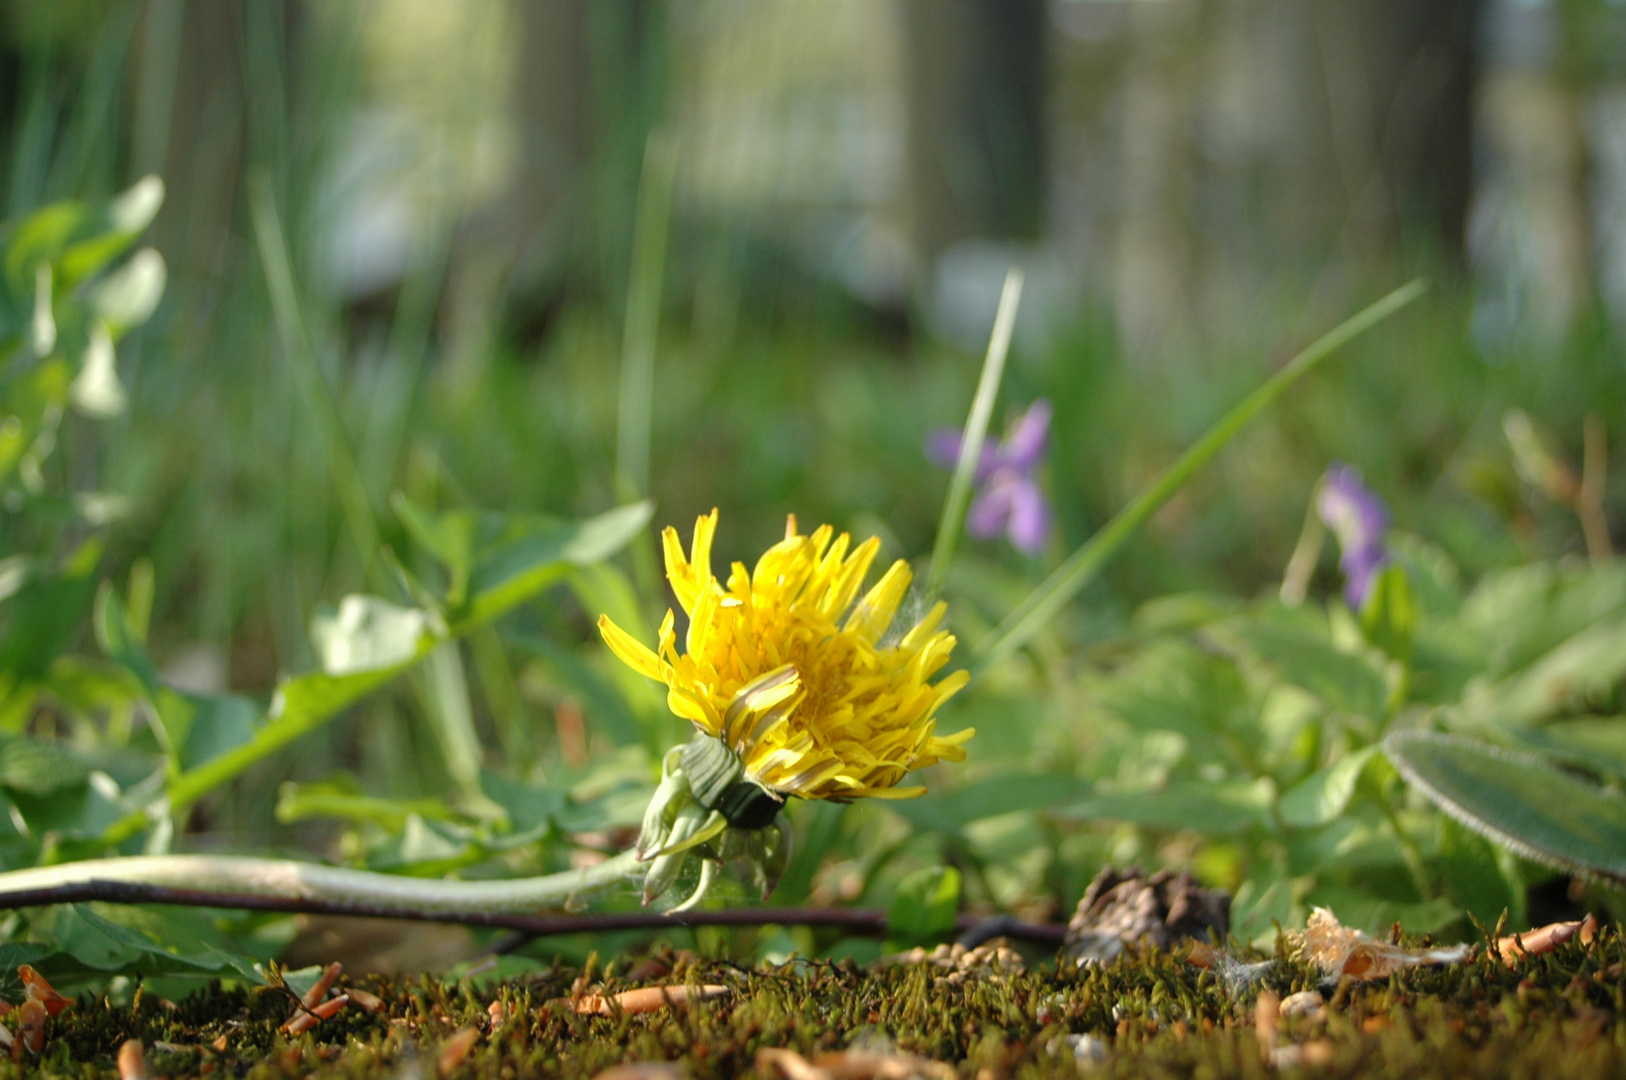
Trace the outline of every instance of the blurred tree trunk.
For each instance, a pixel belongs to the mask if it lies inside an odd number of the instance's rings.
[[[967,237],[1037,239],[1043,222],[1043,173],[1046,14],[1044,0],[908,0],[904,3],[907,83],[909,181],[917,256],[927,265],[948,246]]]

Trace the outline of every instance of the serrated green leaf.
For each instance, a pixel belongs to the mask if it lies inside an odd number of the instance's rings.
[[[1465,825],[1525,857],[1573,873],[1626,882],[1626,799],[1607,793],[1559,769],[1532,753],[1504,749],[1470,737],[1413,731],[1392,733],[1383,743],[1385,753],[1408,782]]]

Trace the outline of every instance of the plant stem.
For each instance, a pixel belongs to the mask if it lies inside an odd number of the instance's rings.
[[[51,891],[84,887],[102,887],[116,893],[120,886],[170,891],[195,906],[265,906],[280,910],[295,910],[291,905],[312,904],[366,909],[372,915],[412,915],[419,918],[513,914],[565,908],[573,898],[640,879],[645,867],[631,850],[587,868],[524,879],[465,881],[423,879],[288,860],[227,856],[186,855],[140,856],[84,861],[0,873],[0,904],[12,907],[57,902]]]
[[[985,670],[1022,646],[1099,572],[1109,558],[1244,426],[1302,376],[1343,345],[1423,295],[1427,284],[1419,278],[1396,290],[1350,318],[1296,355],[1280,370],[1228,412],[1162,474],[1088,540],[1001,622],[979,648],[973,671]]]
[[[926,580],[926,591],[930,596],[940,589],[947,574],[964,520],[977,467],[980,461],[993,405],[998,393],[1024,280],[1022,269],[1012,266],[1005,280],[979,382],[966,423],[955,468],[944,504]]]

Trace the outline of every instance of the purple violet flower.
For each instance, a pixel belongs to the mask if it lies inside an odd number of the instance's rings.
[[[1341,552],[1339,566],[1345,578],[1343,595],[1351,608],[1358,611],[1366,600],[1375,576],[1389,560],[1389,554],[1383,540],[1388,523],[1387,510],[1380,498],[1364,485],[1357,469],[1334,462],[1328,469],[1316,495],[1317,513],[1339,542]]]
[[[1044,459],[1053,407],[1043,398],[1034,401],[1010,427],[998,445],[984,444],[974,477],[979,488],[966,517],[967,532],[978,539],[989,540],[1004,532],[1017,549],[1031,556],[1042,550],[1050,529],[1050,508],[1033,475]],[[957,462],[962,442],[962,433],[952,429],[938,429],[928,438],[927,453],[937,464],[952,469]]]

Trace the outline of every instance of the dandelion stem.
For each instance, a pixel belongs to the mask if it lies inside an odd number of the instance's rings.
[[[964,430],[956,465],[944,504],[926,580],[927,594],[935,594],[943,584],[964,522],[972,484],[986,438],[987,429],[1002,377],[1024,281],[1022,269],[1012,266],[1005,279],[981,375]]]
[[[1078,549],[1001,622],[979,648],[974,670],[983,670],[1020,648],[1097,574],[1112,555],[1203,466],[1216,456],[1232,437],[1298,379],[1347,342],[1376,325],[1424,294],[1427,284],[1419,278],[1391,292],[1312,343],[1222,417],[1165,471]]]

